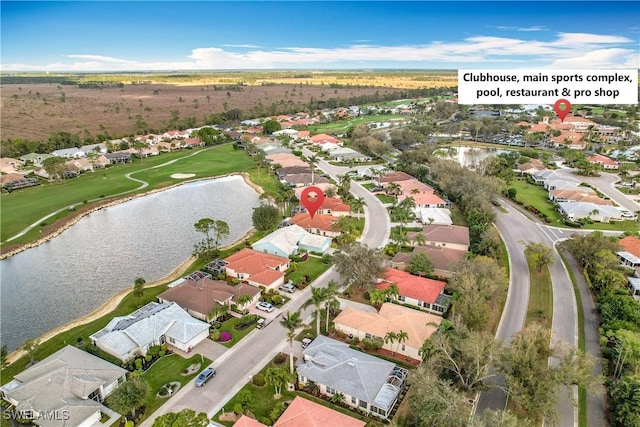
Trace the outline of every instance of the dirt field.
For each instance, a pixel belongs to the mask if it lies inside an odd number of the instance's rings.
[[[205,118],[214,113],[222,113],[226,110],[237,109],[248,112],[257,105],[265,106],[265,115],[272,104],[296,106],[308,104],[312,97],[316,99],[345,98],[378,92],[382,94],[397,91],[389,88],[331,88],[327,86],[295,85],[243,86],[240,90],[214,90],[214,86],[169,85],[165,84],[129,85],[100,89],[87,89],[69,85],[54,84],[5,84],[1,86],[1,108],[2,140],[17,138],[32,140],[44,140],[51,133],[61,131],[77,134],[83,139],[87,131],[93,135],[106,132],[110,135],[120,136],[136,133],[138,120],[144,121],[150,129],[158,129],[166,126],[174,110],[182,118],[194,116],[198,124],[203,124]]]
[[[80,88],[79,86],[53,83],[5,83],[13,78],[7,75],[0,86],[1,104],[1,139],[18,138],[29,140],[44,140],[52,133],[61,131],[77,134],[83,139],[88,135],[106,134],[116,137],[136,134],[141,129],[157,130],[167,126],[172,115],[180,118],[195,117],[197,124],[203,124],[207,116],[238,108],[247,114],[255,113],[260,107],[263,115],[272,114],[273,109],[282,110],[284,106],[299,110],[313,99],[348,98],[361,95],[396,92],[407,89],[457,86],[457,73],[445,71],[386,71],[374,72],[352,71],[305,71],[301,72],[275,71],[270,72],[240,72],[173,74],[149,74],[60,75],[65,79],[81,83],[96,82],[112,85],[104,88]],[[39,75],[40,81],[54,77]]]

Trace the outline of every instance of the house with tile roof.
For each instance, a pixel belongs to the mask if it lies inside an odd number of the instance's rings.
[[[322,203],[318,209],[317,208],[316,214],[327,215],[338,217],[343,216],[347,216],[351,214],[351,209],[349,205],[343,202],[340,197],[325,197]],[[302,205],[298,205],[295,209],[295,213],[305,213],[307,212],[306,208]]]
[[[37,153],[29,153],[19,157],[19,160],[23,161],[23,162],[32,164],[34,166],[38,167],[42,167],[43,161],[53,156],[49,154]]]
[[[595,191],[587,187],[580,187],[576,189],[558,189],[549,191],[549,199],[555,202],[587,202],[599,205],[613,205],[612,200],[604,199],[598,196]]]
[[[404,172],[398,171],[391,171],[386,174],[380,178],[380,182],[383,183],[395,182],[398,183],[402,181],[409,180],[415,180],[414,177]]]
[[[272,426],[275,427],[365,427],[366,423],[350,416],[311,401],[300,396],[296,396],[279,418]],[[268,427],[263,424],[243,414],[234,424],[233,427]]]
[[[252,249],[245,248],[224,259],[227,263],[225,267],[227,275],[244,281],[253,286],[258,287],[263,286],[267,288],[274,288],[284,283],[284,276],[285,272],[290,266],[290,260],[287,258],[257,251]]]
[[[428,224],[423,226],[422,232],[407,232],[407,238],[415,244],[419,234],[422,234],[424,238],[424,244],[429,245],[438,246],[467,251],[469,247],[470,243],[469,231],[468,227],[452,225],[442,225]]]
[[[389,332],[398,333],[402,331],[407,333],[407,339],[402,342],[385,342],[382,348],[401,355],[420,361],[420,350],[425,340],[429,339],[437,329],[442,320],[441,316],[417,310],[392,303],[383,303],[378,313],[361,310],[357,308],[347,307],[334,319],[335,329],[343,333],[361,339],[378,337],[384,339]]]
[[[327,143],[330,143],[341,146],[343,145],[342,141],[341,141],[334,137],[330,135],[324,134],[319,134],[310,137],[310,140],[312,144],[322,146]]]
[[[331,245],[331,238],[310,233],[298,225],[293,224],[289,226],[280,228],[259,240],[251,246],[256,251],[276,255],[284,258],[297,254],[302,250],[309,252],[317,252],[324,253]]]
[[[457,264],[467,255],[467,251],[449,248],[441,246],[426,245],[424,246],[416,246],[412,253],[408,253],[398,252],[391,261],[391,266],[395,269],[404,270],[404,269],[414,253],[425,253],[431,261],[434,269],[433,274],[440,277],[450,277],[455,273]]]
[[[398,294],[397,301],[419,307],[423,310],[440,315],[445,311],[448,305],[450,297],[444,294],[445,282],[424,277],[419,277],[398,269],[387,268],[382,278],[378,279],[376,285],[376,289],[384,290],[395,284],[398,289]]]
[[[159,303],[151,302],[127,316],[114,317],[104,328],[90,336],[91,342],[102,350],[125,362],[139,355],[145,355],[149,347],[166,343],[183,351],[187,352],[209,336],[209,324],[192,317],[176,303],[172,302]]]
[[[314,214],[313,219],[309,213],[298,213],[289,220],[292,224],[295,224],[301,227],[310,233],[334,238],[340,236],[341,232],[334,225],[338,219],[337,217],[330,215]]]
[[[414,209],[414,211],[418,220],[424,224],[443,225],[449,226],[453,224],[451,217],[451,213],[448,208],[418,207]]]
[[[607,223],[611,221],[623,221],[622,211],[615,206],[601,205],[589,202],[558,202],[559,211],[562,215],[571,220],[574,221],[587,218],[593,221]]]
[[[63,348],[16,375],[11,381],[0,387],[0,396],[13,407],[12,409],[25,415],[23,418],[32,420],[35,425],[46,427],[66,427],[99,425],[101,419],[104,399],[114,391],[118,385],[126,381],[127,370],[70,345]]]
[[[635,268],[640,267],[640,238],[633,236],[626,236],[619,241],[619,245],[621,246],[622,250],[616,253],[622,264],[628,267]]]
[[[11,158],[7,157],[2,157],[0,160],[0,172],[5,173],[3,174],[13,173],[23,168],[25,161],[18,159]]]
[[[389,418],[401,392],[405,388],[407,376],[406,369],[399,367],[393,363],[350,348],[348,344],[320,335],[313,340],[303,351],[303,363],[297,367],[298,381],[303,385],[311,381],[318,385],[320,393],[327,396],[332,396],[338,393],[344,394],[344,404],[383,419]]]
[[[590,163],[599,165],[605,170],[617,170],[619,167],[619,163],[607,157],[600,154],[595,154],[590,156],[585,159]]]
[[[221,280],[214,280],[207,278],[203,278],[196,281],[192,280],[186,280],[178,285],[171,288],[158,295],[158,299],[161,303],[170,302],[174,302],[189,313],[192,317],[208,322],[214,319],[213,314],[218,307],[226,307],[230,309],[232,304],[236,304],[240,297],[247,296],[251,298],[248,302],[244,303],[242,308],[246,307],[258,302],[261,293],[260,289],[250,285],[242,283],[232,286]]]

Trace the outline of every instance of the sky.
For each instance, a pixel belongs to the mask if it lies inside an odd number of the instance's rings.
[[[352,2],[210,1],[154,1],[84,2],[0,1],[0,71],[50,71],[76,72],[277,69],[481,69],[552,68],[559,69],[640,68],[640,1],[605,1],[413,1],[409,2],[361,1]]]

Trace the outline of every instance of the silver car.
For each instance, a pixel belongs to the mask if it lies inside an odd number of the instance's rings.
[[[216,375],[216,373],[215,369],[211,368],[207,368],[198,375],[195,381],[195,385],[198,387],[202,387],[203,386],[212,378]]]

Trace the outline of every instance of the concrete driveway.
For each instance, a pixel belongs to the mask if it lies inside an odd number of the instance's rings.
[[[194,347],[191,352],[187,353],[181,350],[174,347],[170,346],[170,348],[173,352],[178,354],[185,358],[189,358],[195,354],[200,354],[209,359],[213,361],[217,360],[220,357],[228,350],[228,348],[212,340],[207,338]]]

